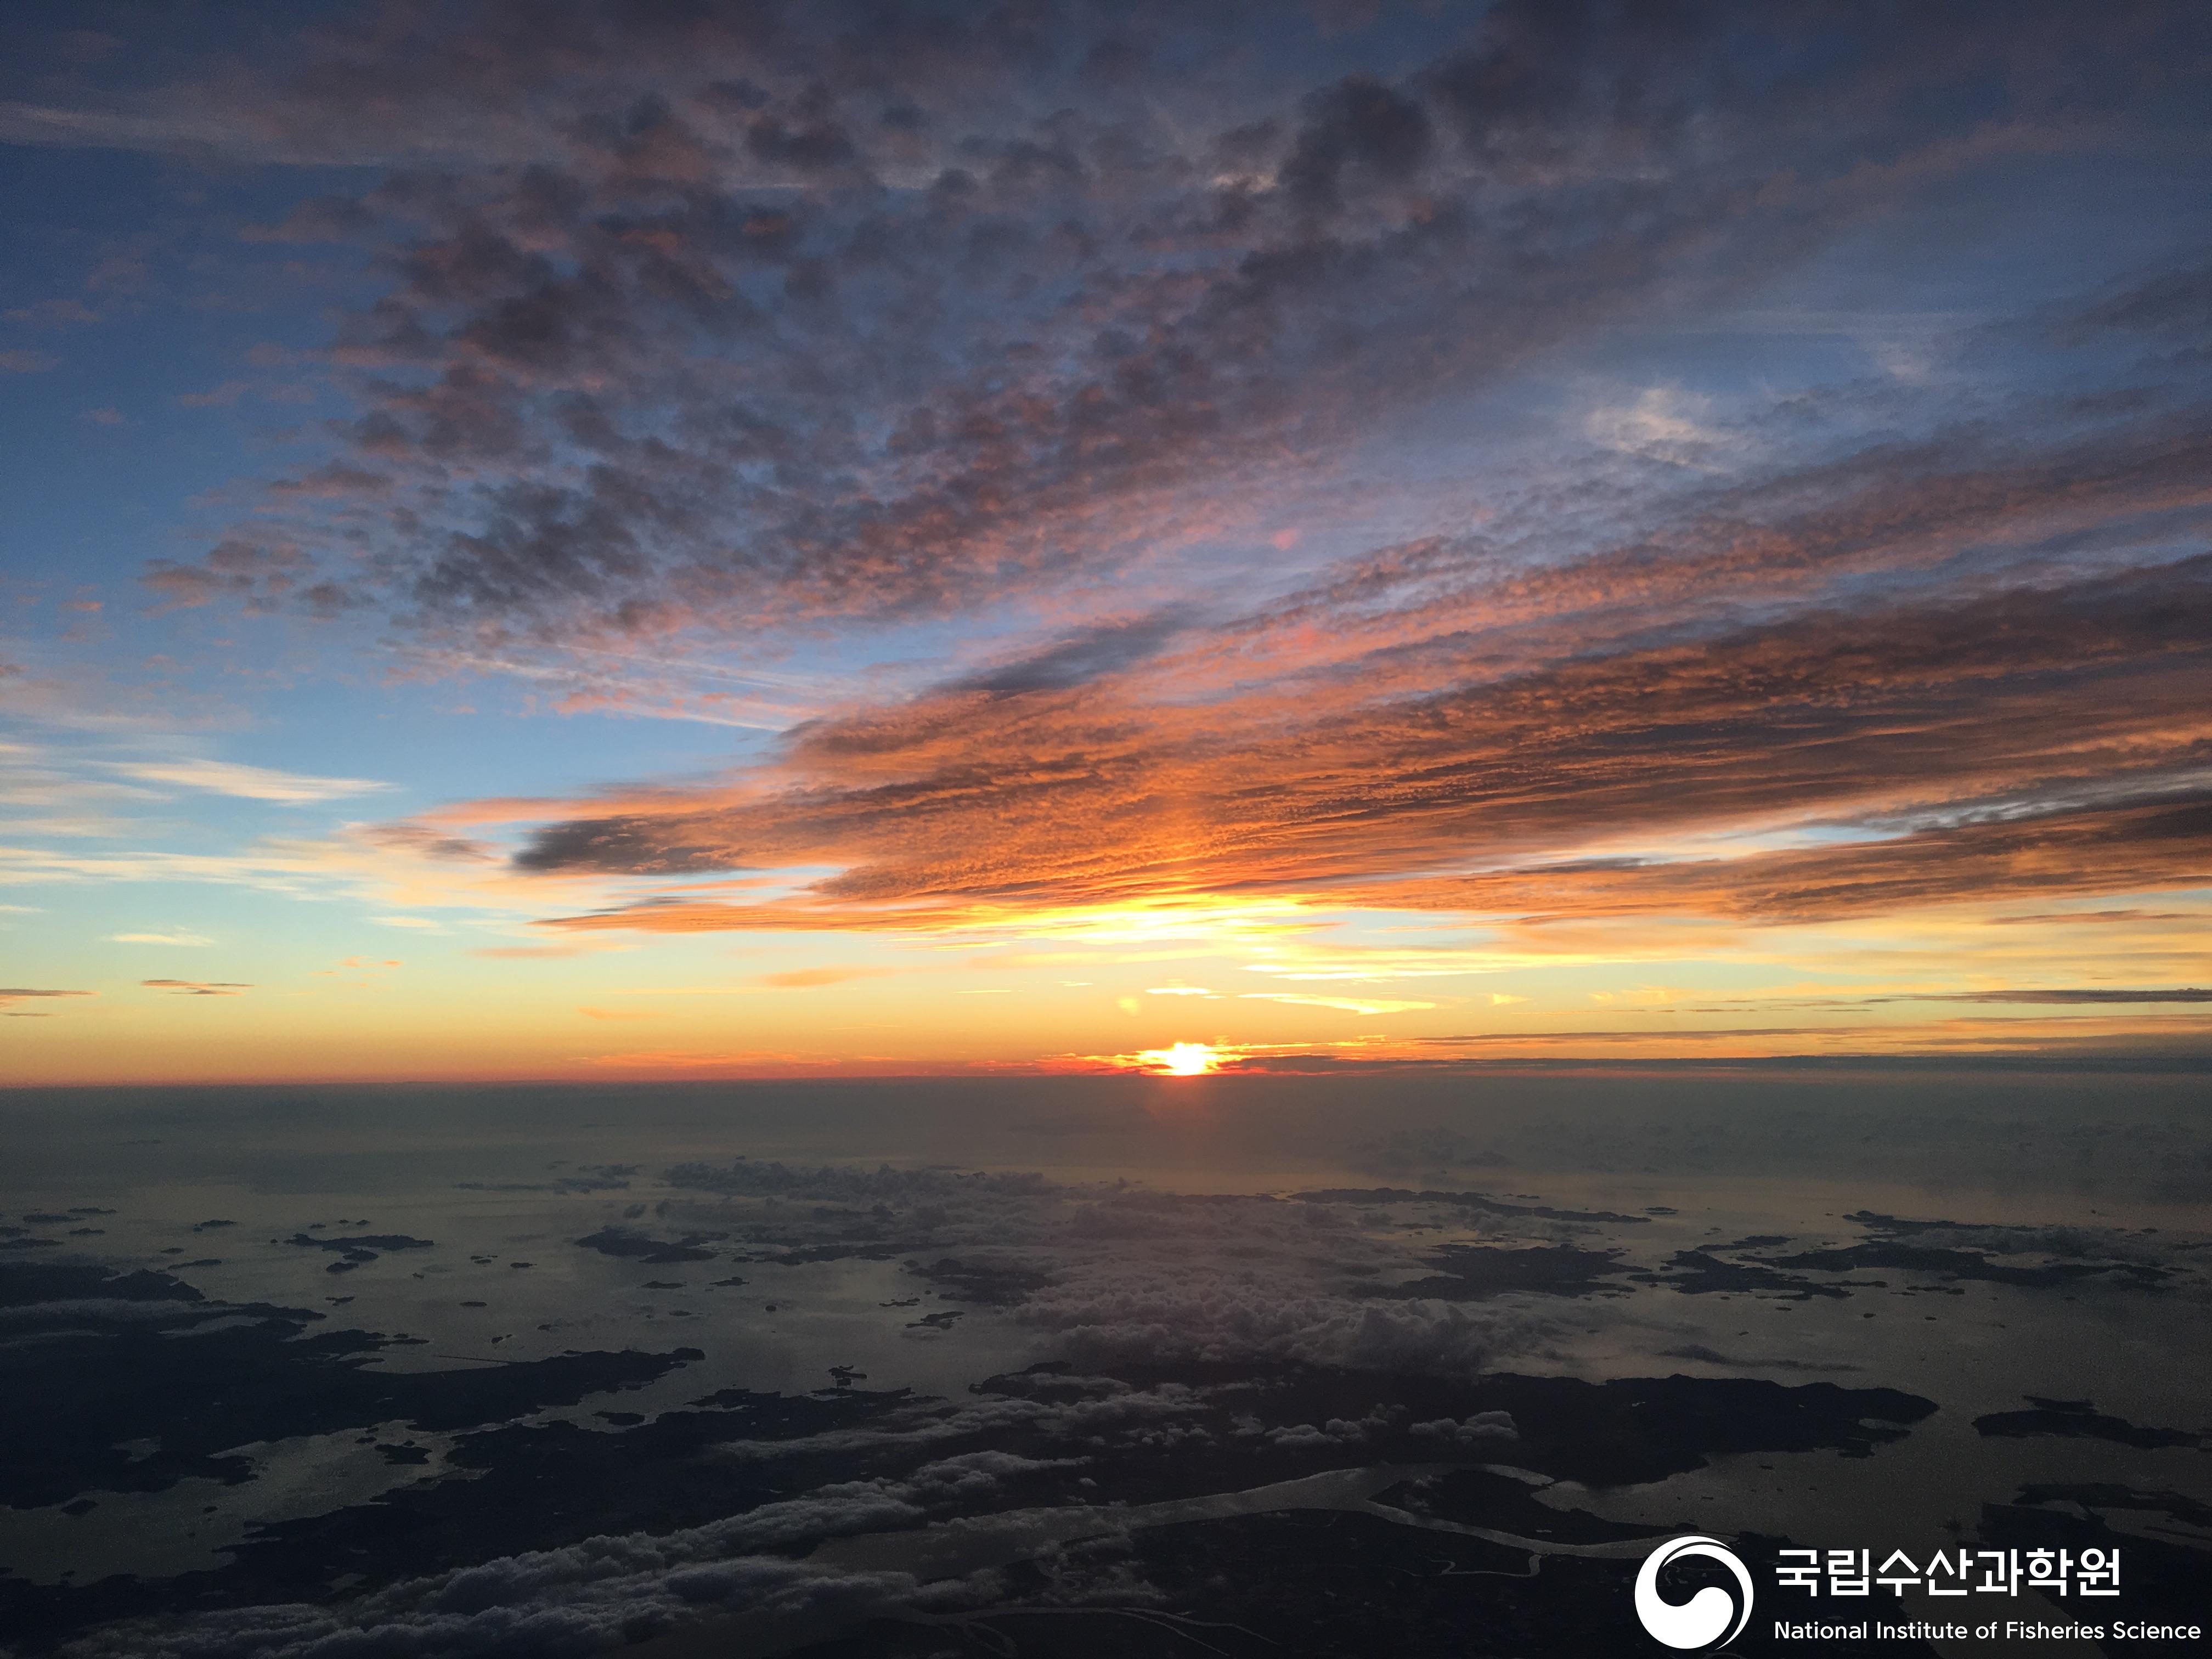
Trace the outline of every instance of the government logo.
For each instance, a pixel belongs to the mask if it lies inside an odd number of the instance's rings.
[[[1634,1606],[1640,1621],[1649,1635],[1669,1648],[1686,1650],[1719,1648],[1734,1640],[1748,1621],[1754,1595],[1750,1576],[1741,1559],[1717,1539],[1692,1534],[1667,1541],[1645,1559],[1634,1585]],[[1725,1566],[1735,1580],[1738,1593],[1732,1596],[1726,1589],[1708,1584],[1680,1604],[1663,1599],[1657,1586],[1662,1570],[1673,1561],[1692,1556],[1709,1558]]]

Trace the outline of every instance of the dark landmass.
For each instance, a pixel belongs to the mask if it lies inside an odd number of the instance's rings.
[[[1890,1389],[1847,1389],[1826,1382],[1793,1386],[1757,1379],[1674,1376],[1590,1383],[1571,1378],[1493,1375],[1470,1381],[1399,1373],[1204,1364],[1166,1368],[1117,1367],[1111,1376],[1079,1376],[1056,1364],[971,1384],[971,1393],[1057,1404],[1111,1401],[1117,1389],[1196,1389],[1206,1403],[1191,1419],[1207,1434],[1120,1449],[1091,1470],[1103,1498],[1138,1503],[1247,1488],[1350,1464],[1454,1461],[1416,1426],[1505,1412],[1518,1432],[1468,1461],[1498,1462],[1594,1486],[1644,1483],[1701,1467],[1715,1455],[1831,1449],[1855,1457],[1900,1437],[1937,1408],[1933,1401]],[[1238,1425],[1238,1419],[1273,1426],[1344,1425],[1334,1439],[1282,1441]],[[1002,1429],[987,1443],[1029,1456],[1052,1456],[1051,1443]]]
[[[204,1300],[199,1290],[167,1273],[151,1270],[122,1271],[95,1264],[0,1262],[0,1308],[18,1308],[82,1299],[198,1302]]]
[[[1766,1358],[1729,1355],[1703,1344],[1690,1343],[1660,1351],[1662,1358],[1689,1359],[1733,1370],[1773,1369],[1808,1372],[1849,1372],[1862,1370],[1862,1366],[1851,1363],[1808,1361],[1788,1357]]]
[[[1319,1189],[1291,1194],[1290,1201],[1366,1205],[1420,1203],[1448,1205],[1486,1213],[1557,1220],[1620,1224],[1649,1224],[1650,1217],[1600,1211],[1571,1211],[1540,1205],[1512,1203],[1476,1193],[1382,1188],[1371,1189]]]
[[[1443,1273],[1398,1285],[1361,1287],[1358,1294],[1388,1299],[1479,1300],[1513,1291],[1576,1297],[1607,1288],[1605,1280],[1629,1271],[1620,1262],[1621,1250],[1589,1250],[1566,1245],[1522,1248],[1448,1244],[1431,1251],[1430,1259]]]
[[[1986,1414],[1972,1420],[1978,1433],[1989,1437],[2023,1437],[2039,1435],[2094,1438],[2146,1449],[2177,1446],[2197,1447],[2204,1444],[2204,1436],[2178,1430],[2141,1426],[2094,1411],[2090,1401],[2066,1401],[2030,1397],[2031,1410]]]
[[[676,1242],[657,1240],[627,1228],[611,1226],[574,1242],[577,1245],[612,1257],[637,1260],[651,1266],[713,1260],[713,1251],[700,1248],[696,1234]],[[525,1267],[528,1263],[510,1263],[510,1267]]]
[[[848,1260],[885,1261],[901,1255],[901,1247],[878,1238],[849,1243],[830,1243],[797,1248],[761,1258],[775,1265],[797,1266]]]
[[[592,1431],[567,1422],[489,1428],[462,1435],[444,1462],[474,1477],[422,1481],[330,1514],[258,1527],[226,1565],[158,1581],[116,1577],[83,1586],[44,1586],[0,1578],[0,1623],[24,1651],[44,1651],[76,1632],[123,1618],[200,1609],[327,1600],[331,1580],[352,1574],[356,1590],[532,1550],[556,1548],[600,1534],[671,1530],[703,1523],[775,1500],[795,1477],[814,1485],[837,1480],[851,1462],[815,1452],[753,1468],[704,1456],[709,1448],[731,1440],[796,1440],[860,1425],[901,1407],[904,1391],[872,1394],[856,1389],[788,1398],[728,1389],[621,1432]],[[431,1376],[495,1375],[505,1369]]]
[[[2093,1510],[2124,1510],[2164,1516],[2185,1526],[2212,1533],[2212,1504],[2171,1490],[2142,1491],[2112,1483],[2075,1483],[2069,1484],[2032,1485],[2021,1488],[2016,1502],[2027,1506],[2071,1504]]]
[[[331,1514],[258,1527],[223,1567],[158,1582],[119,1578],[77,1588],[0,1583],[0,1614],[32,1653],[92,1624],[141,1614],[326,1598],[333,1579],[362,1588],[605,1534],[668,1532],[837,1483],[896,1479],[937,1461],[989,1453],[1000,1470],[977,1491],[949,1484],[921,1498],[929,1520],[1066,1503],[1079,1470],[1087,1502],[1108,1505],[1239,1491],[1347,1466],[1509,1460],[1542,1475],[1601,1486],[1656,1480],[1730,1452],[1829,1448],[1861,1456],[1934,1410],[1933,1403],[1894,1391],[1677,1376],[1594,1384],[1559,1377],[1448,1378],[1231,1364],[1132,1370],[1108,1378],[1051,1364],[975,1384],[968,1401],[936,1401],[840,1385],[795,1398],[726,1389],[642,1423],[601,1412],[606,1429],[494,1421],[545,1404],[556,1387],[641,1381],[696,1353],[568,1356],[541,1364],[393,1377],[357,1369],[359,1333],[334,1334],[313,1358],[276,1361],[258,1325],[228,1334],[260,1346],[226,1357],[173,1393],[171,1415],[142,1412],[96,1431],[103,1443],[136,1435],[196,1434],[202,1453],[269,1432],[313,1431],[285,1419],[303,1397],[329,1425],[393,1421],[459,1434],[442,1466],[466,1478],[428,1479]],[[1389,1632],[1394,1650],[1419,1652],[1424,1619],[1460,1619],[1463,1589],[1551,1587],[1499,1603],[1533,1628],[1553,1588],[1582,1581],[1627,1594],[1620,1564],[1547,1561],[1540,1578],[1449,1579],[1449,1598],[1410,1595],[1407,1572],[1528,1572],[1527,1553],[1347,1513],[1212,1522],[1137,1538],[1133,1561],[1212,1562],[1195,1577],[1163,1568],[1213,1620],[1272,1601],[1264,1631],[1295,1652],[1371,1651],[1375,1632]],[[1491,1502],[1516,1526],[1603,1527],[1595,1517],[1530,1510],[1528,1490],[1449,1477],[1430,1500],[1472,1515]],[[1225,1591],[1196,1594],[1207,1575],[1252,1549],[1247,1577]],[[1618,1607],[1574,1613],[1571,1630],[1618,1628]],[[1344,1601],[1326,1623],[1299,1630],[1307,1597]],[[1142,1637],[1160,1634],[1103,1614],[1100,1640]],[[229,1419],[244,1385],[253,1389],[251,1433]],[[1436,1432],[1462,1420],[1480,1434],[1463,1445]],[[1319,1646],[1358,1626],[1369,1647]],[[1074,1632],[1093,1615],[1065,1614],[1049,1628]],[[179,1398],[210,1407],[207,1425]]]
[[[1808,1279],[1758,1262],[1725,1262],[1705,1250],[1678,1251],[1667,1264],[1668,1273],[1664,1278],[1656,1275],[1644,1277],[1644,1282],[1661,1284],[1684,1294],[1724,1292],[1766,1293],[1792,1300],[1804,1301],[1814,1297],[1847,1298],[1850,1290],[1843,1285]]]
[[[215,1302],[167,1273],[54,1264],[0,1263],[0,1305],[8,1308],[10,1334],[39,1339],[0,1346],[0,1392],[39,1434],[17,1437],[0,1468],[0,1501],[19,1508],[58,1504],[91,1492],[158,1492],[190,1475],[236,1484],[252,1478],[250,1461],[225,1452],[241,1444],[394,1420],[428,1431],[471,1428],[659,1377],[680,1362],[678,1356],[629,1352],[572,1354],[484,1368],[387,1375],[373,1369],[378,1350],[421,1340],[356,1330],[310,1332],[325,1316],[305,1310]],[[134,1457],[121,1443],[158,1442],[153,1451]]]
[[[362,1252],[385,1252],[434,1248],[434,1242],[403,1235],[368,1235],[341,1237],[317,1237],[303,1233],[296,1233],[287,1243],[342,1253]]]
[[[2026,1285],[2056,1285],[2100,1274],[2118,1275],[2114,1282],[2154,1289],[2174,1274],[2172,1269],[2109,1253],[2109,1233],[2022,1224],[1976,1224],[1942,1220],[1905,1219],[1863,1210],[1844,1217],[1871,1232],[1891,1235],[1890,1238],[1853,1249],[1910,1250],[1918,1261],[1900,1255],[1892,1261],[1869,1261],[1865,1265],[1918,1267],[1961,1278]],[[2064,1255],[2072,1259],[2037,1267],[2017,1267],[1992,1263],[1982,1249],[1911,1247],[1898,1239],[1926,1233],[1966,1233],[1984,1237],[1993,1235],[2023,1251]]]
[[[1461,1468],[1439,1475],[1402,1483],[1377,1494],[1374,1502],[1418,1516],[1484,1527],[1547,1541],[1586,1544],[1654,1537],[1652,1527],[1607,1520],[1579,1509],[1543,1504],[1536,1496],[1542,1486],[1484,1468]]]
[[[2051,1287],[2091,1278],[2106,1278],[2149,1289],[2170,1275],[2167,1269],[2134,1262],[2054,1262],[2031,1267],[1994,1262],[1979,1252],[1875,1241],[1847,1247],[1804,1252],[1771,1259],[1777,1267],[1839,1273],[1882,1269],[1931,1273],[1955,1279],[1970,1279],[2027,1287]]]
[[[434,1248],[433,1242],[400,1235],[372,1235],[336,1237],[314,1237],[305,1231],[295,1233],[287,1243],[295,1246],[318,1249],[339,1254],[342,1259],[329,1265],[325,1271],[333,1273],[347,1273],[377,1260],[383,1252]]]

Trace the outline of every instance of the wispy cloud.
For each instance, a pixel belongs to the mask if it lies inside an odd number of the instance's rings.
[[[227,854],[187,853],[149,849],[97,853],[0,844],[0,887],[106,884],[189,883],[251,890],[302,899],[348,898],[382,907],[471,911],[520,920],[544,908],[549,895],[545,878],[516,873],[498,858],[448,835],[434,832],[392,834],[392,826],[355,825],[323,838],[260,838]],[[603,900],[608,884],[592,878],[572,882],[554,881],[586,902]],[[597,948],[622,948],[613,940]]]
[[[216,981],[198,981],[163,978],[141,981],[142,987],[177,994],[201,996],[233,996],[255,987],[246,983]]]
[[[2167,1003],[2212,1003],[2212,989],[2202,988],[2135,988],[2100,987],[2024,988],[1941,994],[1929,998],[1934,1000],[1990,1003],[2075,1005],[2142,1005]]]
[[[613,943],[577,942],[573,943],[477,947],[468,951],[471,956],[494,960],[562,960],[593,956],[625,947]]]
[[[858,980],[881,976],[891,971],[886,968],[862,966],[826,966],[770,973],[761,976],[756,982],[766,988],[778,989],[803,989],[826,987]]]
[[[144,782],[162,784],[234,798],[293,805],[319,804],[390,788],[392,785],[374,781],[301,775],[237,763],[197,759],[181,761],[108,763],[114,770]]]
[[[1287,1005],[1322,1008],[1361,1015],[1382,1015],[1432,1009],[1438,1006],[1431,1001],[1357,999],[1290,993],[1239,993],[1240,1000],[1268,1001]]]

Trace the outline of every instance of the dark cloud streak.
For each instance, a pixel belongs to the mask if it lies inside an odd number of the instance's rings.
[[[1692,910],[1777,921],[2012,894],[2172,889],[2212,879],[2212,822],[2200,779],[2208,744],[2203,694],[2212,672],[2212,554],[2126,576],[1858,613],[1818,612],[1692,643],[1624,650],[1428,695],[1368,699],[1351,675],[1338,702],[1192,710],[1097,687],[1004,698],[955,693],[796,732],[787,779],[544,828],[518,861],[524,868],[662,874],[824,862],[850,866],[813,892],[841,907],[1110,902],[1152,890],[1336,889],[1345,901],[1486,912]],[[1561,848],[1625,832],[1659,838],[1825,817],[1836,844],[1718,859],[1542,865]],[[754,925],[774,912],[747,907],[729,925]],[[631,912],[634,926],[654,927],[658,908]]]

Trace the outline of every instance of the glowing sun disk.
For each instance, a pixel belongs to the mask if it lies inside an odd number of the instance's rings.
[[[1194,1042],[1177,1042],[1164,1049],[1142,1051],[1139,1057],[1159,1073],[1175,1076],[1196,1076],[1207,1074],[1216,1069],[1221,1058],[1210,1045]]]

